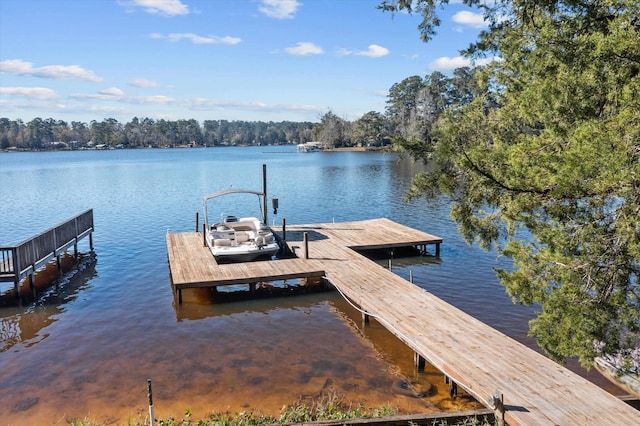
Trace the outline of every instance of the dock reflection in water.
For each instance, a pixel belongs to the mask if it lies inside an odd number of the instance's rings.
[[[266,346],[262,343],[245,349],[243,357],[229,359],[226,368],[229,380],[238,385],[238,391],[248,386],[252,395],[256,390],[256,385],[268,382],[267,388],[282,387],[274,393],[288,393],[302,402],[311,404],[313,398],[323,394],[343,395],[346,401],[359,401],[370,407],[388,406],[406,413],[425,413],[438,411],[465,410],[484,407],[463,392],[452,398],[440,372],[428,364],[424,371],[417,371],[413,364],[413,353],[407,346],[373,319],[368,325],[362,324],[360,313],[334,291],[300,296],[254,299],[244,290],[245,300],[222,304],[205,289],[190,289],[183,294],[183,305],[174,304],[179,321],[200,320],[210,316],[226,323],[235,324],[242,318],[256,318],[255,326],[265,327],[264,333],[280,336]],[[238,380],[236,368],[241,367],[249,372],[254,364],[277,366],[277,375],[260,370],[255,377],[247,377],[243,386]],[[278,318],[284,318],[284,323],[278,325]],[[248,402],[242,407],[246,409],[251,406]],[[264,336],[259,330],[255,335]],[[253,346],[245,341],[244,346]]]
[[[0,353],[10,350],[14,345],[21,343],[32,346],[48,336],[42,331],[56,320],[56,316],[64,311],[63,304],[71,301],[77,297],[80,290],[86,286],[96,275],[95,265],[97,260],[94,254],[83,255],[79,262],[62,259],[67,265],[64,270],[72,269],[60,276],[55,265],[48,265],[36,274],[34,281],[39,296],[36,301],[24,307],[12,306],[18,304],[18,300],[12,290],[2,294],[3,306],[0,310]],[[30,291],[22,297],[22,301],[26,301],[31,296]],[[22,287],[29,287],[23,283]],[[74,267],[68,266],[73,263]]]

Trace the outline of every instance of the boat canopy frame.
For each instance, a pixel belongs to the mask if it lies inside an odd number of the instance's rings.
[[[208,227],[208,223],[207,202],[211,199],[226,195],[233,194],[252,194],[257,196],[259,201],[262,223],[266,224],[267,219],[266,218],[265,202],[266,196],[264,192],[250,190],[236,189],[229,189],[208,194],[203,197],[203,204],[204,222],[206,227]]]

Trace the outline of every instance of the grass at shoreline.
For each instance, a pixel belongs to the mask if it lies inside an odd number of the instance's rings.
[[[484,413],[478,416],[468,412],[460,413],[439,413],[421,416],[398,416],[394,408],[388,407],[367,409],[360,404],[354,408],[352,404],[345,404],[341,397],[333,393],[322,396],[310,405],[300,403],[287,407],[283,407],[279,416],[263,415],[252,411],[232,413],[211,413],[207,419],[193,419],[191,410],[186,410],[182,419],[177,419],[170,417],[163,419],[155,419],[154,425],[165,426],[252,426],[285,425],[317,423],[321,425],[330,426],[346,424],[359,424],[376,423],[376,419],[379,424],[449,426],[489,426],[495,424],[493,415]],[[86,418],[69,421],[68,426],[101,426],[105,424]],[[149,417],[136,419],[129,418],[127,422],[127,426],[150,426]]]

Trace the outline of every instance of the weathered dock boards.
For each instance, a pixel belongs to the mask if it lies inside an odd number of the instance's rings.
[[[438,245],[443,241],[439,238],[401,225],[385,219],[353,222],[286,226],[286,243],[298,253],[298,259],[228,265],[217,265],[198,233],[167,234],[170,267],[174,288],[204,287],[251,281],[267,281],[269,277],[293,276],[297,273],[322,274],[339,290],[393,333],[411,348],[476,398],[489,407],[489,397],[497,391],[504,395],[505,419],[509,425],[640,425],[640,412],[585,379],[434,296],[357,253],[354,249]],[[305,233],[308,249],[305,254]]]

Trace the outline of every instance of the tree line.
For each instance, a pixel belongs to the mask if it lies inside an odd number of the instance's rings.
[[[36,118],[26,123],[19,119],[0,118],[0,149],[44,150],[63,149],[74,149],[91,146],[131,148],[154,147],[193,146],[257,145],[283,145],[317,141],[329,148],[359,146],[383,146],[391,144],[395,137],[428,139],[431,126],[440,114],[452,105],[469,102],[475,96],[473,79],[474,69],[460,68],[450,78],[437,71],[424,77],[412,76],[392,86],[389,91],[385,113],[371,111],[352,122],[340,117],[330,110],[320,116],[318,122],[300,122],[284,121],[280,122],[205,120],[200,124],[196,119],[180,120],[158,120],[134,117],[130,122],[122,123],[113,118],[87,123],[77,121],[67,122],[61,120]]]

